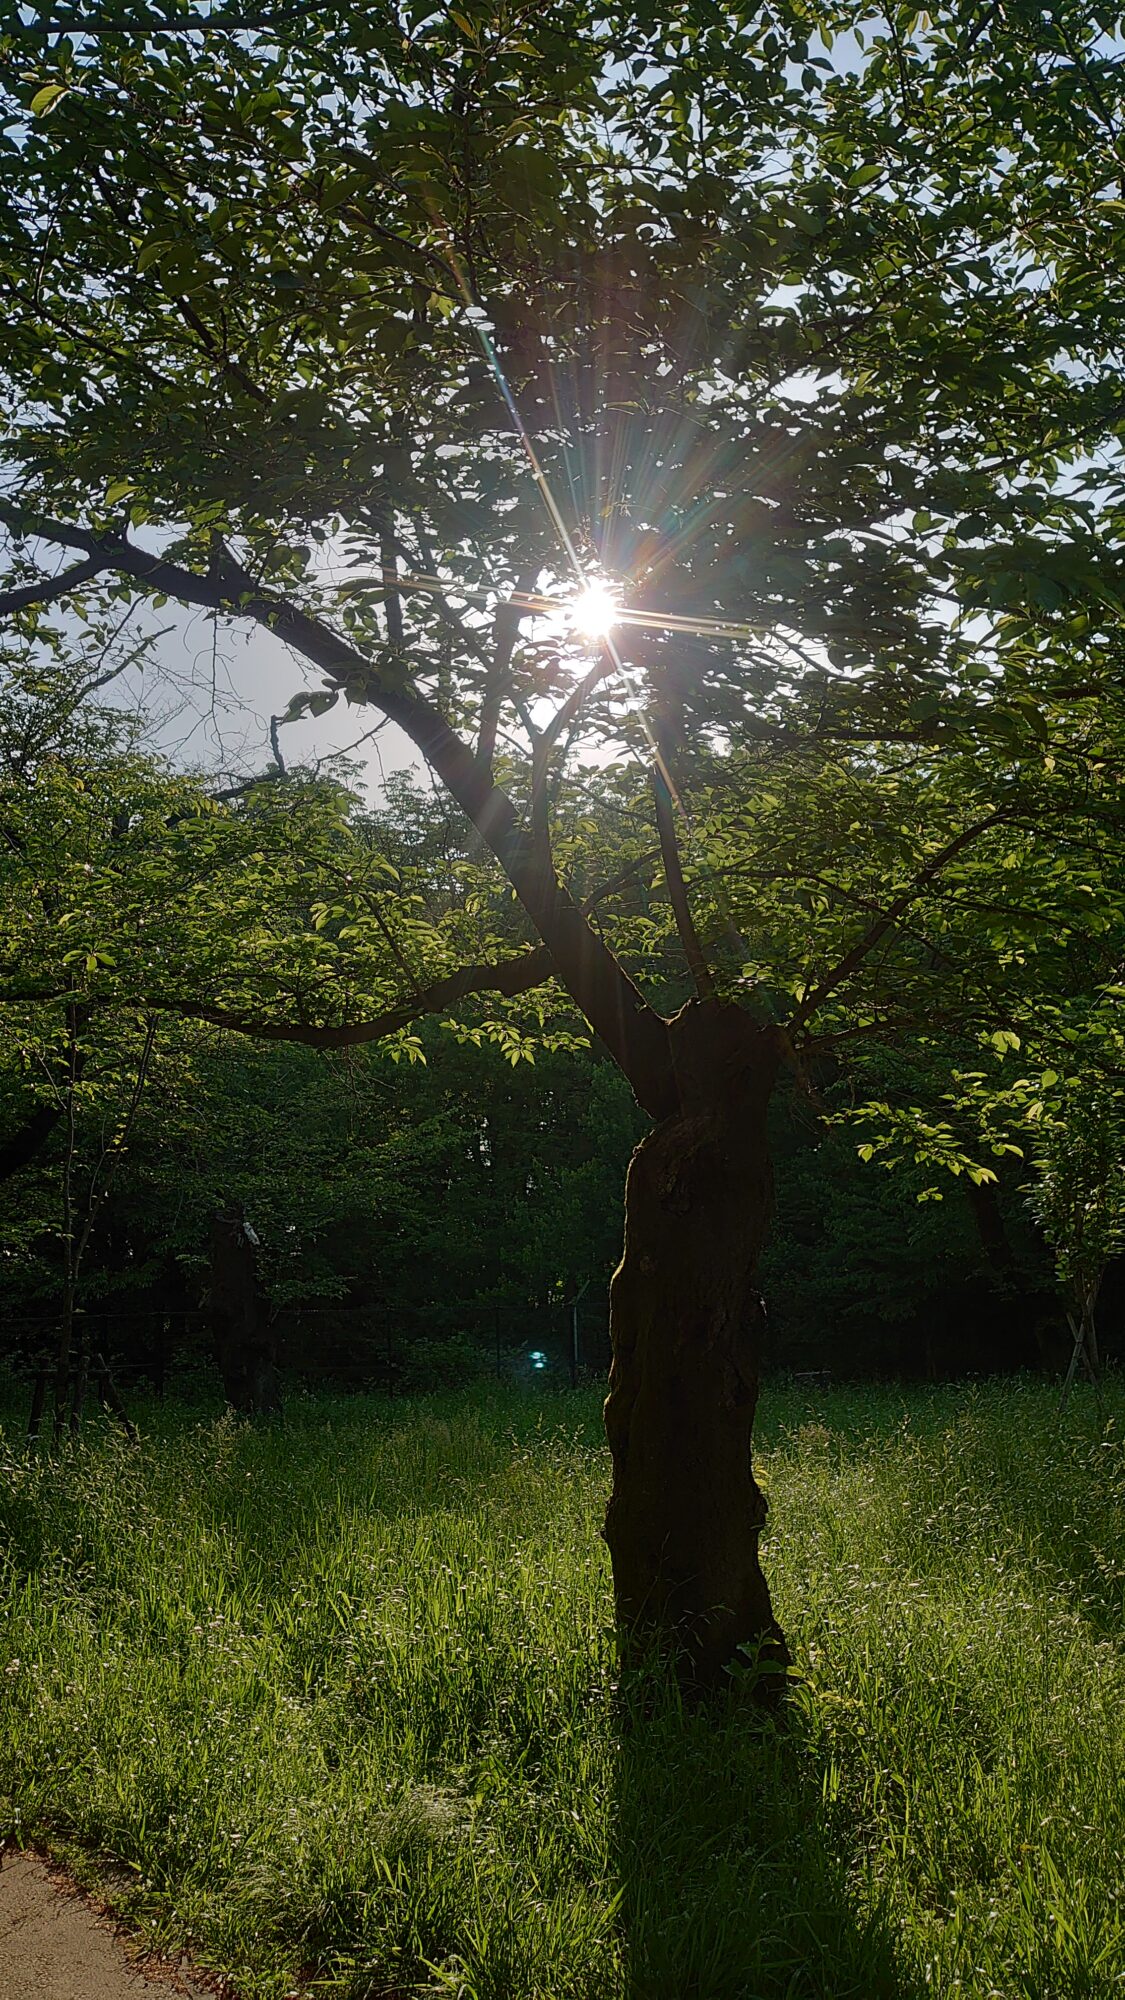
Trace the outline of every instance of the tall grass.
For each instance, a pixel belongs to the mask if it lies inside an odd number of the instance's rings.
[[[1113,1392],[1106,1421],[1079,1398],[1059,1429],[1048,1391],[1021,1383],[931,1392],[768,1393],[759,1458],[772,1509],[766,1560],[802,1676],[783,1732],[734,1705],[685,1714],[669,1688],[616,1686],[606,1559],[597,1534],[607,1475],[596,1397],[481,1394],[442,1404],[305,1401],[265,1428],[143,1411],[141,1450],[98,1428],[56,1460],[7,1443],[0,1466],[0,1826],[9,1837],[47,1842],[89,1868],[115,1857],[114,1897],[161,1942],[184,1942],[251,2000],[311,1990],[352,2000],[454,1994],[477,2000],[887,2000],[925,1994],[1068,2000],[1125,1990],[1125,1661],[1125,1397]]]

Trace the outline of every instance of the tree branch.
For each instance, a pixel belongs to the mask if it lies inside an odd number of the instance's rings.
[[[497,732],[505,689],[523,611],[515,601],[530,594],[537,579],[535,571],[518,576],[512,600],[497,605],[495,612],[493,657],[489,666],[482,701],[475,756],[483,771],[491,773],[495,753]]]
[[[32,584],[0,593],[0,614],[6,614],[58,599],[102,573],[112,565],[106,560],[93,557],[52,578],[44,578]]]
[[[630,883],[643,869],[649,866],[656,857],[659,850],[649,850],[625,866],[613,876],[587,894],[581,905],[583,914],[589,915],[602,902]]]
[[[681,865],[673,818],[671,792],[662,771],[654,767],[652,774],[656,817],[665,876],[678,933],[700,1000],[715,998],[715,984],[696,931]]]
[[[604,645],[597,659],[545,726],[543,734],[547,746],[553,746],[559,738],[576,720],[590,695],[615,669],[617,663],[608,647]]]
[[[298,1023],[255,1022],[233,1012],[163,999],[160,1004],[168,1011],[263,1040],[295,1042],[321,1049],[348,1047],[385,1039],[422,1017],[441,1013],[471,994],[492,993],[511,998],[548,982],[556,973],[550,954],[543,945],[502,963],[461,968],[366,1022],[321,1026]]]
[[[887,906],[868,930],[814,989],[804,997],[788,1024],[788,1031],[792,1035],[808,1021],[830,995],[854,973],[906,909],[924,890],[930,881],[962,851],[982,834],[1007,816],[1009,809],[1001,807],[964,829],[924,864],[906,889]]]
[[[380,548],[380,564],[386,587],[385,608],[388,638],[391,645],[401,652],[405,649],[405,640],[401,600],[397,579],[397,555],[393,531],[383,537]]]

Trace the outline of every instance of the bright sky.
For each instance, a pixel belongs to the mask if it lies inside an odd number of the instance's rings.
[[[292,696],[323,687],[322,675],[262,628],[216,623],[205,612],[188,610],[170,602],[160,611],[138,615],[137,632],[159,632],[146,666],[132,668],[107,690],[107,699],[126,710],[143,709],[149,720],[149,741],[181,767],[236,779],[260,772],[272,764],[269,730],[270,716],[283,714]],[[327,715],[286,724],[279,732],[279,746],[287,765],[312,764],[342,752],[352,752],[360,784],[378,794],[387,772],[422,762],[414,747],[396,726],[383,722],[372,708],[351,708],[342,700]]]

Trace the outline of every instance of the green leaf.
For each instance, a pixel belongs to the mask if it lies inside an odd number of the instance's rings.
[[[317,717],[329,711],[339,699],[339,690],[323,690],[318,692],[301,693],[292,697],[278,721],[282,724],[293,722],[307,714]]]
[[[69,86],[63,83],[55,82],[42,87],[31,99],[29,110],[33,117],[43,117],[58,101],[63,96],[68,93]]]

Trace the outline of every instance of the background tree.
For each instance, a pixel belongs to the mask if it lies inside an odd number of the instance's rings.
[[[1125,1133],[1118,1094],[1071,1077],[1062,1108],[1039,1124],[1035,1177],[1028,1196],[1029,1204],[1054,1254],[1059,1282],[1067,1297],[1073,1349],[1063,1387],[1062,1407],[1080,1363],[1096,1385],[1100,1382],[1100,1363],[1094,1311],[1106,1268],[1125,1243]]]
[[[235,1203],[259,1235],[261,1276],[287,1367],[341,1381],[385,1380],[389,1355],[412,1370],[493,1362],[496,1334],[555,1351],[562,1325],[555,1304],[589,1286],[583,1309],[586,1358],[598,1353],[601,1296],[618,1253],[614,1192],[643,1124],[616,1069],[564,1034],[552,1050],[533,1016],[489,1015],[484,997],[476,1022],[420,1022],[411,1060],[388,1064],[381,1044],[329,1053],[241,1037],[164,1013],[155,1049],[159,1089],[139,1105],[128,1148],[118,1156],[79,1288],[83,1314],[115,1362],[163,1378],[171,1361],[196,1356],[212,1218]],[[891,1053],[874,1034],[852,1033],[772,1108],[777,1217],[763,1271],[770,1363],[844,1373],[986,1370],[1035,1362],[1034,1329],[1057,1318],[1049,1276],[1008,1189],[960,1175],[965,1195],[991,1197],[985,1237],[974,1238],[977,1203],[917,1201],[946,1183],[950,1145],[1014,1182],[1025,1162],[980,1140],[979,1106],[942,1104],[952,1071],[987,1073],[988,1102],[1010,1081],[1013,1061],[969,1035]],[[596,806],[582,787],[567,842],[577,876],[617,853],[625,878],[615,914],[663,1004],[675,1005],[682,968],[660,873],[660,852],[644,848],[646,789],[602,781]],[[740,874],[771,898],[768,930],[780,943],[787,920],[809,945],[842,914],[824,888],[831,859],[813,787],[790,799],[777,769],[771,806],[762,780],[753,788],[758,832],[741,831]],[[399,779],[376,815],[351,808],[346,825],[358,880],[370,849],[427,892],[431,915],[488,889],[441,797]],[[5,1303],[13,1335],[55,1310],[61,1280],[55,1252],[62,1138],[60,1123],[4,1191]],[[928,1102],[948,1124],[945,1153],[894,1174],[855,1174],[855,1147],[890,1100],[902,1107]],[[79,1116],[80,1172],[105,1119],[115,1035],[126,1067],[137,1030],[107,986],[82,1042],[90,1089]],[[111,830],[137,776],[102,737],[77,745],[40,723],[54,771],[65,761],[91,803],[121,782],[101,814]],[[1092,963],[1060,948],[1078,916],[1103,905],[1054,881],[1023,882],[1055,978],[1071,966],[1088,1009]],[[54,841],[25,874],[8,864],[10,909],[33,906],[44,872],[65,884],[99,851],[88,818],[55,818],[46,794]],[[9,1127],[19,1130],[32,1101],[28,1011],[8,1007],[3,1096]],[[248,791],[208,814],[208,832],[249,810],[258,847],[284,822],[285,788],[279,818],[263,821]],[[117,963],[98,976],[122,983],[130,947],[109,907],[98,935]],[[208,935],[222,920],[224,873],[212,859],[197,923]],[[916,916],[949,947],[951,914],[945,892]],[[38,971],[66,991],[66,926],[53,949]],[[191,843],[174,850],[174,868],[199,889]],[[177,901],[163,878],[164,944],[183,954],[167,914]],[[43,1032],[65,1033],[62,1005],[42,1005]],[[791,818],[804,827],[808,846],[784,845]],[[838,797],[842,773],[831,771],[822,805]],[[305,892],[316,903],[322,878],[316,868]],[[959,886],[976,903],[978,870]],[[18,712],[17,688],[5,688],[7,713]],[[1022,1108],[1010,1134],[1026,1146]],[[828,928],[824,953],[840,949]]]

